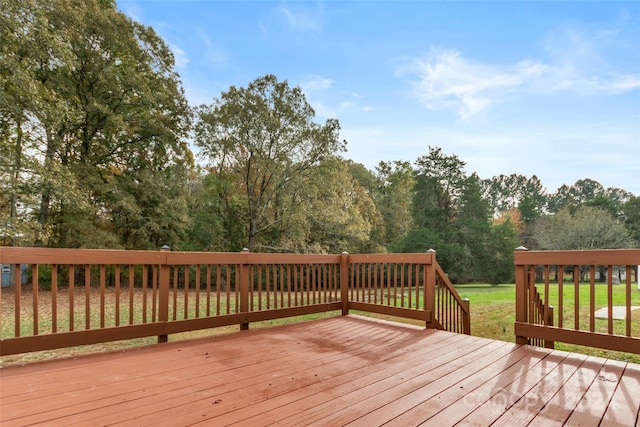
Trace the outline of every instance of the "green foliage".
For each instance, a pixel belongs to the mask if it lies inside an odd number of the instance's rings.
[[[464,252],[463,245],[455,241],[446,233],[442,233],[432,229],[426,228],[415,228],[408,231],[404,238],[399,240],[391,247],[392,252],[413,253],[417,253],[424,252],[429,249],[436,249],[437,259],[442,268],[449,275],[449,279],[454,283],[458,283],[461,280],[460,271],[456,266],[456,261],[461,257]]]
[[[517,245],[516,232],[512,224],[508,221],[496,226],[491,226],[492,210],[488,199],[483,198],[480,179],[475,175],[468,176],[463,172],[464,163],[455,156],[445,156],[439,148],[430,148],[430,154],[420,158],[418,164],[413,192],[413,219],[416,227],[408,231],[392,248],[400,252],[422,252],[429,248],[436,249],[438,261],[453,282],[486,281],[497,284],[510,281],[513,273],[512,252]]]
[[[518,243],[518,233],[508,219],[506,222],[492,227],[489,237],[487,252],[490,255],[483,265],[483,274],[479,277],[484,277],[487,282],[495,285],[499,284],[510,283],[514,281],[514,268],[513,251]]]
[[[3,200],[4,237],[9,235],[14,244],[78,247],[155,247],[159,242],[176,241],[182,237],[186,222],[186,206],[179,180],[193,161],[183,139],[189,126],[189,110],[173,66],[173,57],[167,46],[151,29],[133,21],[117,10],[114,2],[92,0],[80,3],[67,0],[47,2],[3,0],[0,27],[0,67],[2,133],[1,150],[9,155],[2,169],[3,187],[9,182],[9,197]]]
[[[351,163],[338,159],[334,159],[324,162],[314,175],[310,176],[305,186],[310,195],[308,199],[309,236],[307,241],[316,242],[321,245],[320,252],[338,253],[348,251],[353,253],[364,252],[380,252],[385,249],[377,246],[377,241],[374,237],[384,225],[382,217],[368,191],[350,173]]]
[[[409,162],[394,161],[396,162],[381,162],[375,167],[377,188],[371,191],[385,223],[384,235],[382,239],[382,244],[387,247],[400,238],[413,227],[412,208],[413,187],[414,183],[413,170]]]
[[[634,239],[635,247],[640,247],[640,197],[632,197],[625,203],[624,207],[625,225],[632,239]]]
[[[268,75],[251,82],[245,89],[232,86],[210,105],[198,108],[198,122],[196,126],[196,142],[209,162],[211,169],[220,176],[230,174],[245,196],[242,216],[246,219],[244,245],[251,249],[259,245],[273,246],[279,224],[297,215],[296,206],[306,196],[299,193],[299,184],[323,161],[335,155],[344,148],[344,143],[339,140],[339,122],[330,118],[323,126],[314,122],[315,114],[299,87],[291,88],[286,81],[280,83],[274,75]],[[231,196],[224,193],[223,200]]]
[[[412,164],[405,161],[382,161],[371,171],[361,164],[339,158],[347,143],[339,138],[340,124],[332,118],[320,124],[301,90],[269,74],[241,87],[232,86],[210,104],[189,110],[170,49],[152,28],[139,24],[118,11],[112,0],[38,2],[34,0],[0,0],[0,245],[29,245],[155,249],[166,243],[176,250],[238,251],[245,246],[258,251],[291,252],[419,252],[436,248],[438,260],[454,281],[483,281],[495,284],[511,281],[513,249],[521,243],[528,247],[556,249],[627,247],[640,245],[640,200],[622,189],[605,187],[591,179],[581,179],[548,195],[539,178],[513,174],[482,180],[464,171],[465,162],[435,146]],[[191,135],[208,165],[196,170],[186,137]]]
[[[622,208],[625,202],[634,196],[627,191],[617,188],[609,188],[605,189],[600,183],[591,179],[582,179],[577,181],[571,186],[564,184],[554,194],[550,195],[548,200],[547,209],[550,213],[557,213],[564,209],[574,210],[583,205],[598,207],[609,210],[612,215],[618,217],[621,213]]]
[[[627,248],[632,246],[632,240],[623,224],[611,216],[609,212],[600,208],[588,206],[577,207],[574,212],[568,208],[562,210],[555,215],[547,217],[536,229],[535,236],[540,245],[540,249],[559,250],[604,249]]]
[[[416,162],[415,179],[413,199],[413,212],[414,224],[418,227],[445,228],[453,222],[456,214],[457,204],[463,192],[466,176],[463,170],[465,163],[454,155],[445,155],[439,147],[429,147],[429,154],[418,158]]]
[[[525,176],[516,174],[512,174],[508,176],[504,175],[496,176],[482,181],[481,185],[484,197],[488,199],[495,213],[507,211],[517,207],[521,210],[523,219],[527,222],[532,221],[539,216],[544,209],[547,202],[547,197],[546,190],[540,180],[535,175],[529,178]]]

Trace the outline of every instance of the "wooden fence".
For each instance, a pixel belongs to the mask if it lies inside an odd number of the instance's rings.
[[[95,250],[0,247],[0,264],[9,265],[12,272],[10,288],[0,288],[0,356],[12,354],[120,340],[157,336],[159,342],[165,342],[170,334],[237,324],[244,330],[253,322],[339,310],[343,315],[355,310],[420,320],[428,327],[470,334],[469,302],[461,299],[436,261],[435,253],[354,255],[302,255],[286,254]]]
[[[632,289],[632,277],[637,282],[637,269],[640,262],[640,250],[554,251],[527,251],[523,248],[516,251],[514,257],[516,272],[516,313],[515,334],[517,343],[538,345],[553,348],[555,342],[560,342],[640,354],[640,316],[633,314],[633,297],[640,289]],[[597,316],[598,309],[604,311],[604,316]],[[621,316],[614,317],[615,312],[622,312]]]

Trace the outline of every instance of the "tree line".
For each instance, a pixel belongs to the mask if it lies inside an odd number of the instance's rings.
[[[175,250],[236,251],[246,247],[253,251],[310,253],[367,252],[420,252],[434,248],[439,261],[454,281],[486,281],[499,284],[511,280],[513,248],[522,244],[531,249],[576,249],[637,247],[640,242],[640,199],[622,189],[604,187],[592,179],[581,179],[550,194],[536,176],[502,175],[486,179],[464,171],[465,161],[439,147],[425,145],[425,154],[414,161],[382,161],[372,170],[342,157],[347,142],[340,138],[340,123],[333,118],[320,123],[301,89],[273,75],[262,76],[242,87],[232,86],[209,104],[191,107],[185,98],[172,53],[155,31],[123,15],[112,0],[68,1],[0,0],[0,245],[96,248],[156,249],[166,244]]]

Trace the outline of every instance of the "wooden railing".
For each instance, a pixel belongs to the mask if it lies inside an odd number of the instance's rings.
[[[435,270],[436,277],[435,280],[435,305],[434,309],[435,315],[436,329],[442,329],[459,333],[470,334],[471,327],[470,322],[470,308],[468,299],[462,299],[457,292],[440,266],[436,263]]]
[[[461,333],[470,334],[469,301],[461,298],[435,259],[435,253],[425,254],[397,254],[349,255],[349,275],[348,290],[349,308],[364,311],[425,321],[427,327]]]
[[[560,342],[640,354],[640,317],[633,318],[633,306],[640,306],[640,291],[632,288],[633,277],[637,283],[637,268],[640,263],[640,250],[556,251],[527,251],[523,248],[514,253],[516,273],[516,313],[515,334],[517,343],[538,345],[553,348],[555,342]],[[602,308],[607,314],[600,319],[595,313]],[[622,319],[614,319],[614,311],[622,311]],[[614,277],[621,280],[614,286]]]
[[[0,264],[9,265],[13,273],[11,287],[0,290],[0,356],[12,354],[120,340],[157,336],[159,342],[165,342],[170,334],[231,325],[245,329],[253,322],[338,310],[343,314],[356,310],[420,320],[428,327],[470,334],[469,303],[460,298],[436,262],[435,254],[317,255],[140,251],[21,248],[0,247]]]

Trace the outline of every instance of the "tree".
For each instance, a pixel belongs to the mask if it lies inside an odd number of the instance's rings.
[[[60,37],[43,37],[42,30],[48,24],[44,8],[38,7],[35,1],[0,0],[0,160],[0,183],[2,187],[2,196],[0,206],[1,235],[5,244],[17,245],[20,240],[30,242],[39,231],[29,216],[37,201],[35,196],[36,172],[38,167],[36,135],[37,131],[31,124],[30,113],[41,99],[42,109],[48,108],[54,109],[59,106],[51,97],[45,87],[35,78],[37,72],[48,59],[47,51],[58,51],[62,41]]]
[[[419,227],[446,227],[452,223],[455,218],[458,203],[462,195],[466,179],[466,175],[463,170],[465,163],[454,155],[445,155],[439,147],[429,147],[429,154],[418,158],[416,164],[413,204],[413,216],[415,225]]]
[[[512,283],[514,276],[514,267],[513,250],[518,244],[518,234],[516,228],[509,218],[505,222],[498,224],[494,224],[489,235],[488,252],[492,255],[485,264],[484,279],[491,284]]]
[[[274,75],[267,75],[253,81],[245,88],[232,86],[210,105],[203,105],[197,110],[196,142],[209,162],[211,168],[222,177],[227,174],[235,175],[234,182],[240,183],[245,196],[243,216],[246,220],[246,245],[250,250],[255,247],[260,235],[273,235],[274,228],[295,214],[295,203],[305,203],[304,199],[292,191],[308,172],[325,160],[344,150],[345,143],[339,140],[339,122],[334,119],[328,119],[323,126],[314,122],[315,113],[299,87],[291,88],[286,80],[280,83]]]
[[[624,190],[617,188],[605,188],[598,182],[589,178],[578,180],[571,186],[563,185],[553,194],[549,196],[548,205],[548,211],[552,213],[556,213],[563,209],[567,208],[575,210],[578,207],[584,205],[599,207],[608,210],[615,216],[620,216],[622,205],[634,195]]]
[[[491,209],[489,201],[483,198],[479,178],[474,173],[467,180],[456,219],[455,226],[464,249],[463,256],[459,259],[458,264],[462,280],[466,282],[475,281],[485,281],[494,284],[509,282],[513,274],[513,250],[517,245],[517,233],[510,217],[492,225],[491,218]]]
[[[351,173],[352,167],[352,162],[334,158],[325,161],[307,177],[305,188],[309,195],[305,204],[306,209],[304,217],[301,222],[306,222],[308,229],[308,233],[304,242],[305,252],[338,253],[344,251],[359,253],[380,252],[385,249],[379,243],[377,232],[384,227],[383,219],[374,201],[369,193]]]
[[[244,201],[244,197],[241,191],[233,191],[238,186],[231,180],[235,177],[231,174],[220,174],[212,170],[205,170],[190,179],[189,211],[191,216],[191,223],[184,249],[200,251],[238,251],[243,247],[245,234],[244,229],[245,220],[242,216]]]
[[[400,161],[392,162],[380,162],[375,169],[375,174],[377,187],[373,193],[375,200],[384,220],[385,228],[385,232],[382,241],[383,245],[387,247],[405,234],[413,226],[412,211],[412,194],[414,182],[413,171],[410,162]]]
[[[459,270],[463,274],[462,280],[467,281],[480,280],[485,274],[485,269],[487,265],[487,261],[492,255],[488,249],[488,244],[491,227],[490,223],[491,213],[488,201],[482,198],[479,181],[476,175],[472,175],[467,180],[461,198],[455,221],[455,228],[457,232],[457,238],[464,250],[457,263]]]
[[[529,178],[522,175],[514,174],[507,176],[503,174],[481,182],[484,197],[488,199],[495,213],[507,211],[516,207],[520,209],[523,218],[527,223],[536,219],[543,211],[547,202],[546,190],[538,177],[534,175]]]
[[[189,124],[189,111],[177,75],[173,70],[173,56],[167,46],[151,29],[133,21],[117,10],[113,1],[105,0],[44,2],[3,0],[0,63],[9,65],[0,69],[4,97],[0,101],[0,107],[4,120],[3,145],[11,146],[15,156],[10,166],[14,177],[13,188],[28,186],[38,199],[37,203],[30,199],[16,200],[11,205],[31,203],[24,210],[26,216],[33,215],[39,226],[32,243],[53,246],[94,246],[157,247],[158,243],[177,239],[185,229],[185,209],[180,180],[193,161],[184,140]],[[137,237],[132,237],[141,230],[145,230]]]
[[[429,147],[429,154],[418,158],[415,163],[414,180],[412,199],[412,213],[414,228],[408,231],[405,236],[392,244],[392,249],[397,252],[422,252],[430,248],[436,249],[438,254],[438,261],[445,270],[452,271],[464,250],[457,238],[457,233],[454,225],[460,200],[463,194],[467,177],[463,170],[465,163],[456,156],[443,154],[441,147]]]
[[[554,215],[547,217],[541,225],[537,227],[535,234],[536,239],[543,250],[570,250],[631,248],[632,240],[623,224],[613,218],[609,212],[600,208],[587,206],[583,206],[576,209],[573,213],[567,208]]]
[[[624,204],[623,208],[625,220],[625,226],[632,239],[634,240],[634,247],[640,247],[640,197],[632,197]]]

